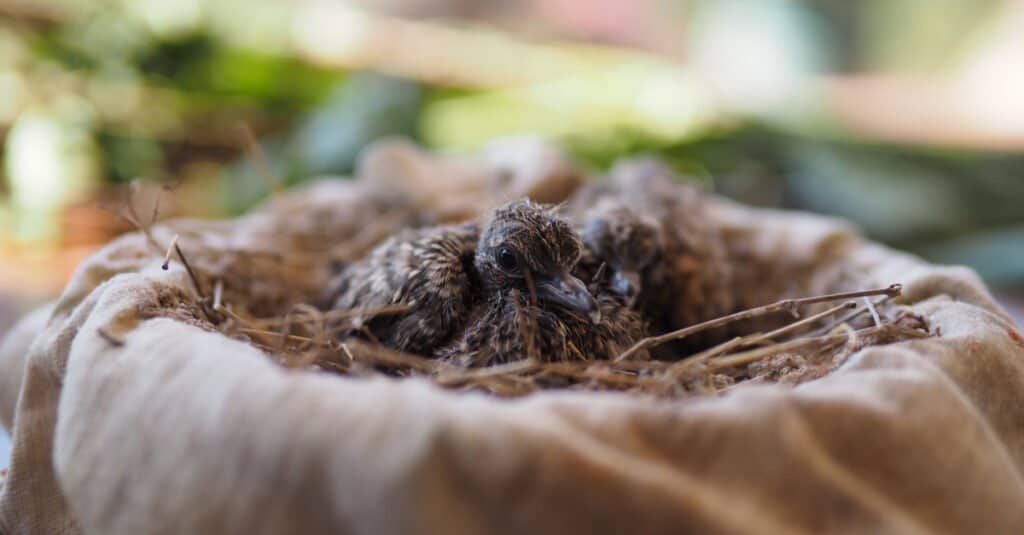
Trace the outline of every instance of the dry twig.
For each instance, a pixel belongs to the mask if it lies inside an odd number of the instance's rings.
[[[645,338],[617,357],[619,361],[629,359],[638,352],[672,341],[681,339],[695,334],[738,321],[753,318],[780,311],[786,311],[798,317],[797,309],[801,306],[813,304],[854,298],[880,295],[893,296],[898,296],[902,289],[901,285],[895,284],[887,288],[872,290],[840,293],[807,298],[782,300],[775,303],[742,311],[681,329],[661,335]]]
[[[322,370],[349,375],[421,376],[430,378],[441,386],[459,391],[478,390],[501,396],[521,396],[546,388],[563,388],[619,391],[666,397],[722,392],[739,382],[754,378],[747,367],[756,362],[773,362],[772,358],[783,355],[800,355],[780,360],[778,366],[790,366],[793,357],[817,363],[811,372],[801,371],[793,377],[819,377],[865,344],[928,335],[920,331],[898,325],[900,316],[888,321],[879,313],[879,325],[855,331],[846,323],[821,335],[811,334],[788,339],[803,330],[814,327],[846,309],[858,307],[855,301],[849,301],[765,333],[755,333],[738,337],[678,362],[632,360],[594,361],[581,354],[575,359],[562,362],[544,362],[539,355],[517,361],[481,367],[466,366],[391,350],[379,344],[369,333],[365,335],[369,341],[354,339],[334,341],[338,329],[325,329],[328,323],[377,314],[402,313],[407,307],[397,306],[371,310],[348,310],[322,311],[306,306],[292,307],[284,317],[259,319],[243,317],[224,304],[221,309],[230,321],[221,323],[221,330],[247,335],[256,345],[275,355],[283,365],[301,368],[314,366]],[[740,312],[667,335],[671,339],[683,331],[691,334],[710,327],[779,310],[795,312],[802,305],[875,295],[885,295],[886,299],[899,294],[899,285],[888,288],[788,300]]]

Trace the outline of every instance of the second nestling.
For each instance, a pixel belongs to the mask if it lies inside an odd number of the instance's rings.
[[[342,334],[369,336],[392,348],[472,366],[514,361],[531,356],[550,361],[614,358],[646,334],[641,317],[617,294],[603,292],[598,284],[593,295],[575,273],[583,248],[579,234],[551,209],[523,199],[496,208],[484,222],[410,230],[394,236],[377,247],[368,257],[341,272],[332,300],[334,309],[370,309],[400,304],[410,307],[402,314],[368,318],[359,327]]]

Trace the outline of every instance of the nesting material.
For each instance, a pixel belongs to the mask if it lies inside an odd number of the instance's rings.
[[[671,398],[699,394],[716,394],[745,381],[797,383],[821,377],[844,362],[851,354],[867,346],[930,336],[925,319],[904,308],[889,306],[890,300],[901,295],[899,284],[888,288],[785,301],[739,312],[659,336],[648,337],[613,360],[578,359],[553,362],[524,356],[520,361],[481,367],[465,367],[451,361],[443,361],[395,351],[376,343],[353,339],[338,341],[334,336],[340,330],[351,330],[350,320],[384,314],[402,314],[407,307],[397,305],[369,310],[338,310],[322,312],[312,307],[297,307],[293,314],[267,319],[244,318],[229,312],[230,320],[218,324],[222,333],[236,337],[242,337],[266,351],[276,361],[289,368],[312,368],[353,376],[425,377],[444,387],[459,390],[478,390],[502,396],[521,396],[543,389],[604,390]],[[739,336],[693,355],[682,355],[676,361],[638,359],[639,350],[738,321],[781,311],[792,315],[792,321],[774,330]],[[871,296],[882,296],[878,303],[849,301],[808,317],[799,316],[801,306]],[[879,317],[878,307],[886,313]]]

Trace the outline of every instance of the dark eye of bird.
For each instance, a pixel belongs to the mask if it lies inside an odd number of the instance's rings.
[[[502,269],[509,272],[515,271],[519,266],[518,255],[510,247],[504,246],[499,249],[497,256],[497,262]]]

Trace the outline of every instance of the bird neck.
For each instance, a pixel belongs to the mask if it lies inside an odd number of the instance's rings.
[[[481,287],[487,299],[501,301],[506,299],[515,292],[520,292],[520,291],[505,284],[492,280],[482,280]]]

